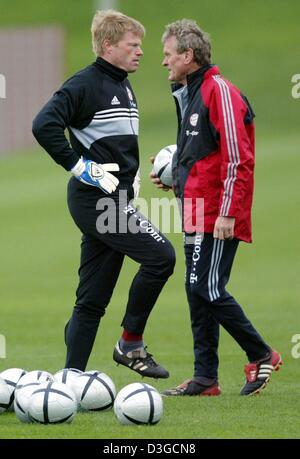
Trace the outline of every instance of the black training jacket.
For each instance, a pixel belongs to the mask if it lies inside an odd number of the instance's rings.
[[[137,171],[139,163],[138,136],[139,117],[137,103],[130,84],[127,78],[127,72],[98,57],[95,62],[68,79],[36,116],[33,122],[33,133],[39,143],[50,155],[55,161],[69,171],[77,162],[81,156],[95,161],[100,164],[114,162],[119,164],[120,172],[113,174],[119,177],[120,183],[132,183]],[[69,132],[70,144],[64,133],[66,127]]]

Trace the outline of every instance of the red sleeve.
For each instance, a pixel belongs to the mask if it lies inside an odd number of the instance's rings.
[[[210,114],[210,119],[216,130],[219,137],[219,144],[221,155],[221,176],[222,186],[219,213],[220,216],[237,217],[244,211],[243,204],[248,193],[252,194],[253,190],[254,154],[254,127],[253,122],[245,126],[245,119],[248,108],[238,89],[220,77],[216,75],[213,93],[210,102],[209,110]]]

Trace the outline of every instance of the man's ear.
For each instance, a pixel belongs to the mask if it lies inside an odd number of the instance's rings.
[[[189,63],[193,62],[194,58],[194,52],[190,47],[189,49],[185,51],[185,56],[184,63],[187,64],[191,64]]]
[[[110,41],[107,39],[106,38],[103,42],[102,46],[103,52],[103,54],[109,54],[111,53],[111,49],[112,47]]]

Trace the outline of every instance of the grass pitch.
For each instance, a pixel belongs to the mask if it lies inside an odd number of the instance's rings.
[[[175,142],[176,121],[165,70],[161,68],[162,50],[160,39],[165,24],[182,17],[195,18],[203,28],[211,33],[213,44],[213,61],[219,65],[223,75],[239,86],[249,98],[257,115],[257,158],[255,196],[253,215],[254,245],[240,245],[228,288],[244,308],[245,312],[267,341],[282,353],[284,365],[279,373],[273,374],[270,383],[259,397],[241,398],[238,393],[244,382],[243,367],[246,362],[244,354],[223,330],[220,342],[220,383],[223,393],[219,398],[164,398],[164,416],[157,426],[120,426],[111,411],[103,413],[79,413],[71,425],[24,425],[11,413],[0,414],[0,439],[40,438],[93,439],[152,439],[299,438],[299,398],[300,360],[292,357],[292,337],[300,333],[299,294],[299,119],[300,101],[291,97],[291,76],[299,72],[299,5],[295,0],[238,2],[234,0],[196,1],[169,0],[159,1],[121,0],[120,7],[124,13],[134,16],[145,24],[147,33],[143,46],[145,54],[140,71],[131,77],[140,104],[141,124],[142,197],[163,196],[148,182],[149,158],[163,146]],[[7,359],[0,359],[0,371],[8,368],[45,369],[53,373],[62,368],[65,356],[63,328],[71,313],[77,281],[80,235],[69,216],[66,204],[66,183],[69,176],[40,150],[0,158],[0,235],[1,253],[0,276],[0,333],[6,337]],[[192,376],[193,360],[188,308],[184,291],[184,263],[181,234],[168,234],[177,251],[177,268],[166,286],[150,318],[144,339],[157,360],[169,369],[171,377],[164,381],[144,380],[161,390],[175,385]],[[92,2],[76,0],[27,1],[25,10],[22,0],[2,0],[0,27],[61,24],[66,32],[66,77],[92,61],[89,30],[92,13]],[[102,321],[88,368],[106,372],[114,381],[118,390],[127,384],[141,380],[138,375],[123,367],[117,367],[112,360],[113,347],[121,332],[120,324],[126,304],[129,286],[138,266],[128,260],[124,266],[110,305]]]
[[[222,396],[213,398],[164,398],[164,416],[158,425],[149,427],[126,427],[119,425],[112,411],[103,413],[79,413],[71,425],[40,426],[21,424],[12,412],[0,415],[0,438],[257,438],[299,438],[299,389],[300,361],[291,357],[291,337],[299,332],[299,296],[297,271],[299,264],[292,241],[297,241],[297,225],[288,224],[297,214],[298,203],[287,196],[295,196],[299,161],[295,139],[284,140],[288,150],[289,162],[282,158],[278,142],[259,141],[254,212],[254,245],[241,244],[234,267],[229,288],[244,307],[245,311],[267,341],[283,353],[284,365],[280,372],[273,374],[270,383],[260,396],[245,399],[238,395],[244,380],[243,365],[247,362],[242,352],[230,337],[222,330],[220,346],[220,382],[223,392]],[[65,201],[65,191],[68,175],[43,154],[35,152],[1,161],[0,205],[1,211],[1,334],[6,336],[7,358],[0,360],[0,368],[21,367],[28,370],[45,369],[53,373],[63,367],[65,352],[63,340],[63,328],[71,312],[77,280],[80,235],[68,214]],[[145,341],[156,358],[170,370],[170,380],[159,381],[143,379],[160,390],[177,384],[192,375],[193,356],[188,310],[184,292],[184,264],[181,234],[169,235],[177,251],[177,263],[175,273],[166,286],[150,318],[145,335]],[[96,368],[111,376],[119,391],[124,385],[141,380],[138,375],[123,367],[117,367],[112,360],[113,347],[121,332],[120,323],[127,299],[129,286],[138,266],[134,262],[126,261],[106,316],[102,319],[98,335],[88,368]],[[144,157],[142,196],[159,195],[147,181],[148,163]]]

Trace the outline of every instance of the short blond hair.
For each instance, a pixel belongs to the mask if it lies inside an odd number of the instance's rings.
[[[126,32],[131,32],[143,38],[145,34],[145,28],[140,22],[132,18],[114,10],[110,9],[111,10],[98,10],[93,18],[91,27],[92,37],[92,42],[93,50],[96,56],[101,56],[103,53],[103,44],[104,40],[108,40],[113,45],[118,43],[122,38]]]

